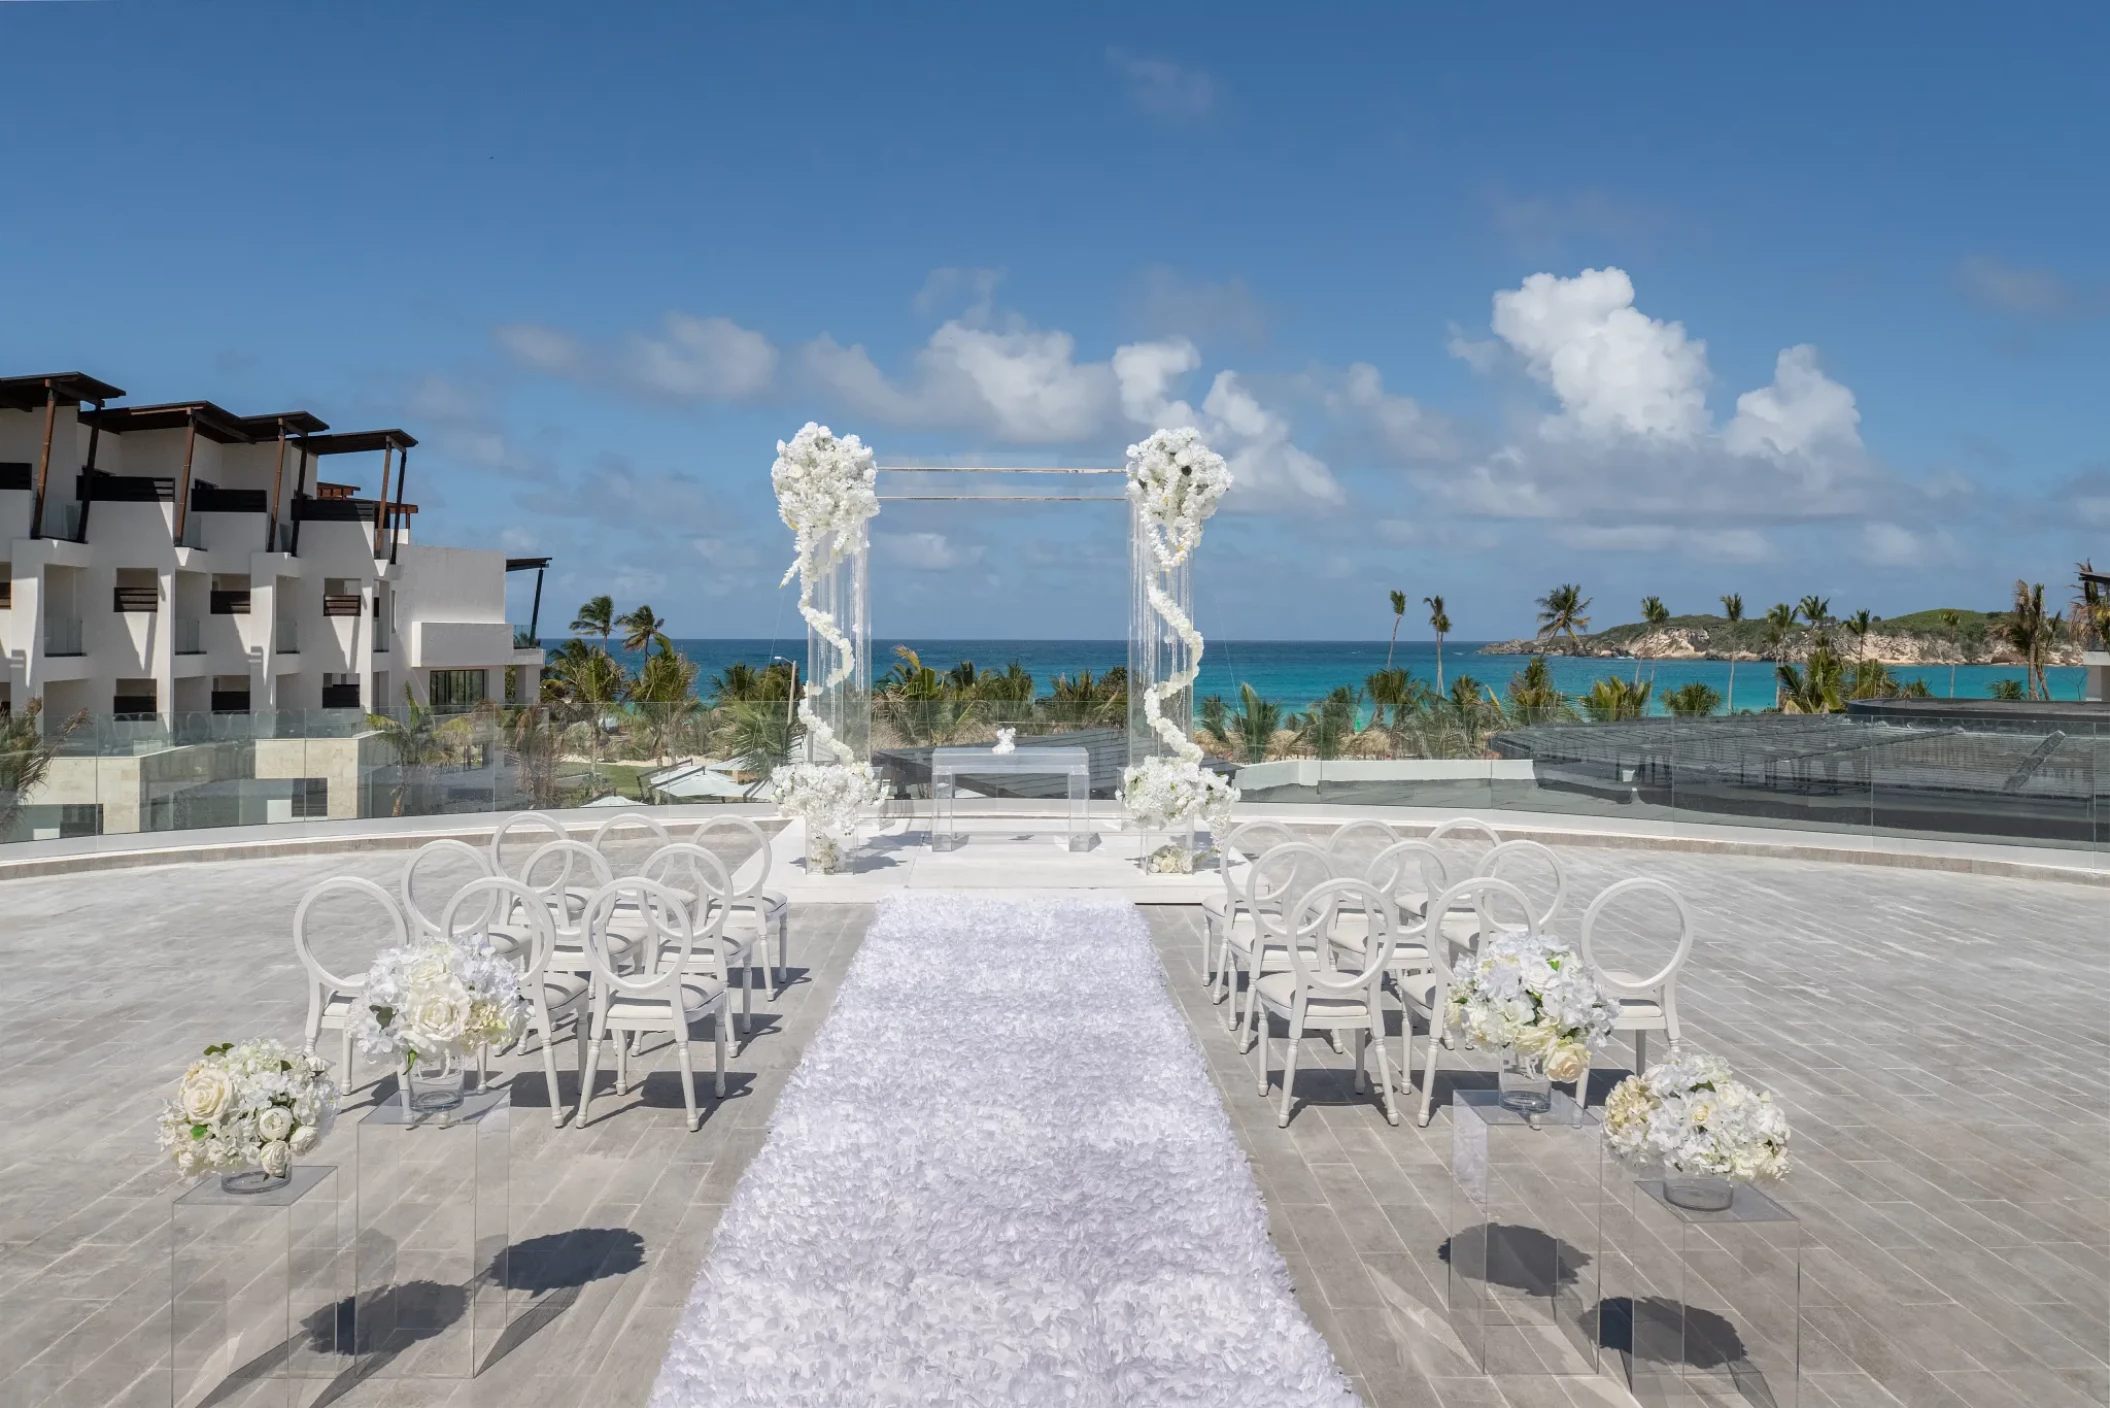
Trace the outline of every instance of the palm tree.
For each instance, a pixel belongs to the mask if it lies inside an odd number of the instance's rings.
[[[1345,685],[1336,687],[1324,698],[1314,702],[1299,731],[1301,741],[1313,751],[1314,756],[1322,760],[1338,758],[1354,729],[1354,720],[1362,703],[1358,692]]]
[[[620,703],[628,692],[630,679],[619,663],[603,648],[574,638],[552,653],[542,678],[544,701],[564,705],[577,718],[587,725],[595,770],[608,709]]]
[[[1533,656],[1522,670],[1513,675],[1507,688],[1508,712],[1521,723],[1538,723],[1575,718],[1574,703],[1554,685],[1545,656]]]
[[[1869,610],[1862,608],[1842,622],[1848,632],[1856,637],[1856,659],[1858,660],[1865,654],[1866,640],[1872,629],[1874,620]]]
[[[379,713],[368,713],[367,725],[394,754],[397,767],[391,816],[403,816],[408,802],[417,814],[423,814],[423,797],[415,795],[426,789],[431,768],[448,761],[462,742],[470,726],[466,717],[445,718],[416,700],[409,684],[404,685],[405,710],[401,718]]]
[[[1592,720],[1603,722],[1637,720],[1645,716],[1652,686],[1648,684],[1632,684],[1616,676],[1608,676],[1597,681],[1581,700],[1582,707]]]
[[[1423,598],[1430,611],[1429,619],[1436,640],[1436,689],[1440,694],[1443,690],[1442,642],[1451,628],[1451,621],[1446,612],[1444,598],[1438,595]]]
[[[1831,620],[1828,599],[1809,594],[1803,597],[1796,607],[1797,612],[1802,616],[1818,639],[1828,644],[1830,640],[1825,628]]]
[[[1665,703],[1670,713],[1679,717],[1703,717],[1712,715],[1723,703],[1722,695],[1703,682],[1693,681],[1666,694]]]
[[[2092,560],[2084,560],[2076,565],[2079,592],[2070,603],[2070,623],[2078,644],[2084,649],[2110,650],[2110,591],[2106,591],[2092,565]]]
[[[629,688],[630,698],[639,715],[645,740],[655,760],[664,760],[672,750],[670,745],[703,707],[694,694],[694,683],[700,667],[672,649],[663,636],[659,636],[660,648],[646,658],[637,671]]]
[[[1239,760],[1248,763],[1265,761],[1276,732],[1283,727],[1283,714],[1279,705],[1260,696],[1250,684],[1240,683],[1240,713],[1230,722],[1230,732]]]
[[[2056,632],[2056,618],[2046,614],[2043,584],[2032,585],[2018,579],[2014,586],[2014,607],[2001,629],[2007,643],[2023,655],[2027,673],[2029,699],[2049,698],[2044,658]]]
[[[1844,709],[1847,692],[1846,671],[1827,643],[1820,640],[1810,651],[1802,669],[1783,663],[1776,668],[1780,689],[1780,706],[1785,713],[1810,714],[1837,712]]]
[[[1770,652],[1777,665],[1785,665],[1787,658],[1787,642],[1792,632],[1796,618],[1796,609],[1786,603],[1776,603],[1765,615],[1766,642]],[[1778,684],[1776,690],[1776,707],[1780,701]]]
[[[1734,627],[1744,619],[1744,601],[1739,593],[1724,594],[1720,599],[1727,622]],[[1729,632],[1730,642],[1728,653],[1730,668],[1727,699],[1724,712],[1733,713],[1733,697],[1736,663],[1736,631]]]
[[[1565,634],[1571,649],[1575,646],[1578,632],[1587,630],[1591,619],[1582,613],[1590,606],[1590,599],[1582,597],[1579,584],[1564,584],[1556,587],[1538,600],[1538,638],[1543,640],[1557,634]]]
[[[1386,669],[1390,670],[1397,636],[1407,605],[1407,599],[1403,591],[1393,590],[1388,593],[1395,620],[1391,632],[1391,641],[1388,647]]]
[[[612,626],[624,630],[623,646],[626,651],[637,652],[646,651],[656,644],[665,647],[667,639],[663,631],[665,621],[656,615],[648,604],[643,604],[633,611],[615,620]]]
[[[80,710],[52,733],[46,734],[38,723],[44,706],[41,698],[31,698],[20,714],[0,714],[0,841],[6,840],[21,817],[27,799],[45,780],[52,762],[69,736],[88,720],[87,710]]]
[[[602,639],[604,648],[615,628],[613,597],[602,595],[593,598],[580,607],[569,629],[577,635],[598,634]]]
[[[1650,632],[1660,631],[1669,622],[1671,614],[1658,596],[1651,595],[1643,598],[1641,608],[1644,623]],[[1636,680],[1639,681],[1639,656],[1637,651],[1636,656]],[[1650,674],[1651,683],[1654,677],[1654,667],[1652,663]]]
[[[742,702],[785,698],[790,684],[790,665],[780,661],[760,670],[745,662],[734,662],[711,680],[711,693],[719,703]]]
[[[1962,618],[1960,613],[1953,609],[1944,609],[1939,612],[1939,618],[1946,632],[1953,638],[1959,657],[1962,653],[1962,639],[1961,634]],[[1950,671],[1948,697],[1955,698],[1956,673],[1957,663],[1952,660]]]
[[[1989,687],[1989,697],[1997,700],[2014,701],[2018,702],[2024,699],[2023,685],[2021,681],[2003,679],[1994,681]]]

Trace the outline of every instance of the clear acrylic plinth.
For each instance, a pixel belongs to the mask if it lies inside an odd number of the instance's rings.
[[[962,777],[1063,776],[1067,784],[1066,841],[1071,852],[1087,852],[1098,840],[1090,825],[1089,808],[1090,765],[1088,752],[1080,747],[1024,747],[1000,755],[985,747],[939,747],[932,751],[933,821],[931,831],[932,851],[952,851],[963,843],[955,824],[954,802],[957,780]]]
[[[1622,1225],[1608,1229],[1602,1338],[1606,1371],[1622,1377],[1640,1403],[1656,1408],[1796,1407],[1799,1403],[1801,1226],[1795,1215],[1750,1185],[1737,1185],[1729,1209],[1697,1212],[1667,1202],[1662,1178],[1634,1180]]]
[[[171,1209],[171,1402],[178,1408],[207,1404],[288,1405],[313,1401],[321,1385],[349,1367],[348,1347],[339,1343],[340,1305],[350,1293],[350,1270],[338,1170],[328,1165],[295,1166],[284,1185],[253,1193],[228,1193],[215,1175],[174,1198]]]
[[[507,1325],[509,1114],[509,1092],[472,1087],[459,1108],[424,1114],[406,1109],[400,1091],[370,1112],[358,1125],[355,1349],[362,1377],[471,1378],[491,1360]]]
[[[1450,1315],[1456,1332],[1481,1371],[1490,1374],[1570,1374],[1594,1372],[1599,1364],[1592,1317],[1598,1294],[1603,1153],[1599,1120],[1556,1089],[1551,1110],[1532,1121],[1503,1107],[1492,1090],[1459,1092],[1452,1103],[1452,1177],[1447,1250]]]

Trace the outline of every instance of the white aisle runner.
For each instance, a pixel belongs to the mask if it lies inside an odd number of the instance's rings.
[[[1139,1408],[1143,1405],[1352,1405],[1357,1401],[1320,1334],[1298,1307],[1249,1168],[1196,1045],[1171,997],[1141,914],[1125,902],[1087,898],[1031,900],[912,894],[883,900],[829,1015],[784,1091],[766,1142],[729,1204],[652,1395],[653,1408],[743,1408],[747,1405],[1063,1405],[1067,1408]]]

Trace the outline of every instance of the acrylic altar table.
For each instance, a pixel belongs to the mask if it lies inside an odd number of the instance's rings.
[[[1600,1121],[1556,1088],[1551,1109],[1533,1121],[1501,1106],[1496,1091],[1460,1091],[1452,1099],[1451,1207],[1448,1226],[1449,1305],[1455,1331],[1481,1371],[1490,1374],[1570,1374],[1594,1372],[1599,1363],[1591,1316],[1598,1299],[1603,1151]]]
[[[1067,839],[1070,852],[1088,851],[1098,838],[1089,828],[1089,753],[1081,747],[1023,747],[1002,755],[984,747],[940,747],[933,750],[931,765],[933,812],[930,849],[941,852],[955,850],[962,843],[954,825],[954,798],[957,779],[964,777],[1063,776],[1067,783]]]

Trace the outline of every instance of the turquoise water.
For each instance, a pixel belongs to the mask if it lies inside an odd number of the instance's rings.
[[[1211,641],[1205,651],[1196,698],[1218,693],[1235,704],[1239,683],[1250,683],[1258,693],[1289,708],[1303,709],[1338,685],[1360,686],[1367,676],[1386,666],[1387,642]],[[1125,641],[991,640],[941,640],[877,637],[874,646],[874,673],[882,673],[894,663],[893,646],[905,643],[928,665],[941,671],[966,658],[980,667],[1001,669],[1014,659],[1032,674],[1043,693],[1055,675],[1126,664]],[[699,689],[707,693],[710,676],[739,660],[761,668],[777,655],[804,659],[804,637],[779,640],[700,639],[675,641],[676,646],[701,666]],[[1443,651],[1443,681],[1448,687],[1461,671],[1501,693],[1530,657],[1477,655],[1478,642],[1446,642]],[[1731,664],[1718,661],[1641,661],[1640,678],[1655,681],[1651,708],[1662,713],[1661,697],[1688,682],[1700,681],[1729,696]],[[1631,681],[1636,662],[1551,656],[1547,661],[1557,687],[1569,694],[1585,693],[1593,682],[1612,674]],[[1739,662],[1735,667],[1735,706],[1741,709],[1767,708],[1773,702],[1772,667],[1764,662]],[[2020,667],[1975,665],[1955,669],[1953,692],[1957,698],[1989,698],[1994,681],[2025,678]],[[1429,641],[1401,641],[1392,654],[1392,662],[1432,685],[1436,680],[1436,646]],[[1894,667],[1892,673],[1903,682],[1923,677],[1938,698],[1952,694],[1949,667]],[[2068,701],[2081,698],[2084,671],[2076,666],[2049,670],[2052,697]]]

